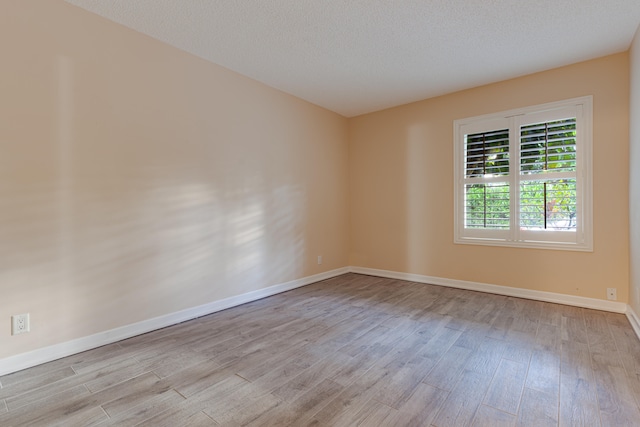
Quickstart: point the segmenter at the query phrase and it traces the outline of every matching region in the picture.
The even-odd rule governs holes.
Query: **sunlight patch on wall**
[[[429,243],[427,233],[429,222],[427,205],[428,201],[427,187],[429,180],[428,171],[426,170],[428,162],[427,135],[423,125],[413,125],[408,130],[406,148],[407,212],[406,240],[407,244],[407,272],[421,272],[428,263],[425,258],[426,254],[424,249]],[[434,203],[438,203],[437,199],[432,201]]]
[[[50,283],[60,291],[54,293],[56,297],[62,304],[73,297],[73,291],[76,277],[74,273],[75,268],[74,227],[73,221],[74,215],[74,178],[73,174],[74,114],[74,64],[70,57],[59,55],[56,59],[55,65],[57,84],[54,100],[55,104],[54,108],[56,121],[55,156],[55,170],[56,178],[54,192],[56,204],[56,212],[57,244],[56,261],[59,276]],[[67,322],[71,323],[76,314],[66,311],[59,314]]]

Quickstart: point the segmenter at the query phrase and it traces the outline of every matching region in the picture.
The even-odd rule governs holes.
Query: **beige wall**
[[[630,304],[636,314],[640,316],[640,169],[637,165],[640,165],[640,26],[635,35],[630,52],[630,80],[631,84],[630,97],[630,194],[630,215]]]
[[[606,299],[606,287],[617,287],[619,301],[626,302],[629,288],[628,199],[628,137],[629,69],[628,52],[460,92],[350,119],[350,265],[560,293],[595,298]],[[473,116],[575,97],[593,94],[594,104],[594,212],[594,253],[462,245],[453,245],[453,120]]]
[[[3,1],[0,17],[0,241],[0,358],[84,336],[328,270],[348,265],[347,123],[346,119],[59,1],[14,1]],[[32,333],[10,337],[10,315],[30,312]],[[325,257],[322,266],[316,263],[317,254]]]

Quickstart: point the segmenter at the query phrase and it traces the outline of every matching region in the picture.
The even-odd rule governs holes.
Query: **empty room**
[[[0,0],[0,426],[640,426],[640,3],[636,0],[478,1],[140,0]]]

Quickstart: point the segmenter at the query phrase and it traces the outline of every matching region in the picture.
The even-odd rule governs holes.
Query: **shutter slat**
[[[465,140],[465,178],[471,178],[508,175],[509,171],[509,134],[508,129],[502,129],[493,131],[466,135]]]
[[[520,172],[527,174],[576,171],[576,118],[569,118],[564,120],[539,123],[527,125],[520,128]]]
[[[577,230],[576,217],[576,179],[550,179],[548,180],[541,180],[522,182],[520,186],[520,228],[527,230],[564,230],[573,231]]]
[[[510,195],[508,183],[496,183],[494,184],[471,184],[465,185],[465,228],[472,228],[495,229],[509,229],[510,213],[509,215],[510,204],[509,199]]]

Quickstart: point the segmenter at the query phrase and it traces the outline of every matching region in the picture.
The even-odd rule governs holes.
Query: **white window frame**
[[[593,96],[586,96],[577,98],[462,119],[454,120],[454,243],[525,248],[536,248],[593,252],[593,238],[592,201],[593,197],[592,172],[592,138]],[[530,175],[520,175],[520,127],[527,124],[569,117],[576,117],[576,231],[520,230],[519,194],[520,182],[532,179]],[[465,185],[475,183],[488,183],[491,182],[508,182],[510,190],[510,226],[508,230],[465,228]],[[465,135],[493,131],[500,129],[509,129],[509,174],[505,176],[465,178]],[[539,174],[539,178],[549,178],[554,175]]]

